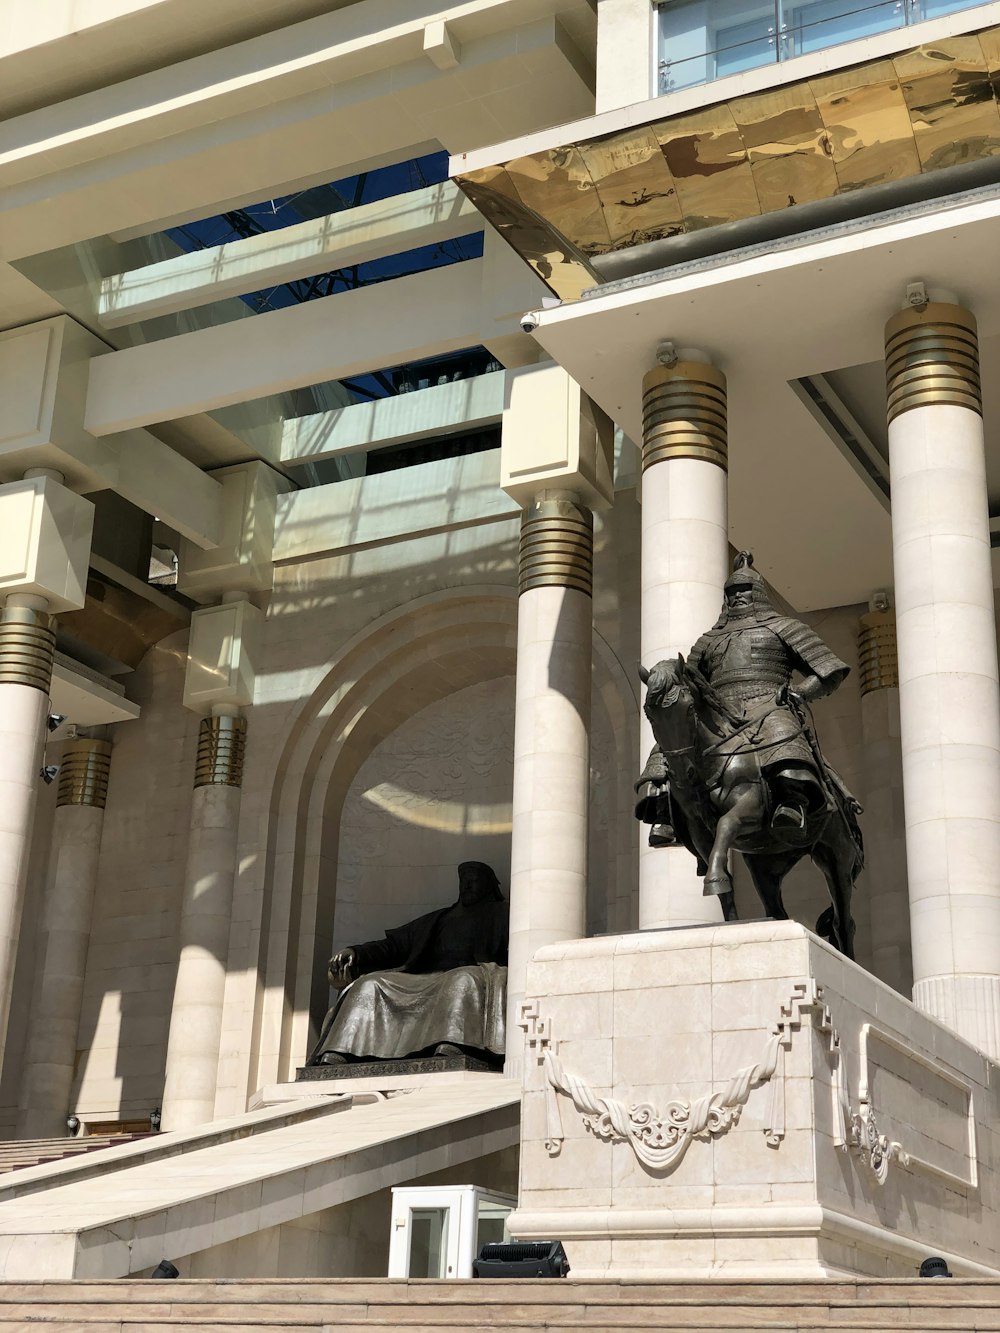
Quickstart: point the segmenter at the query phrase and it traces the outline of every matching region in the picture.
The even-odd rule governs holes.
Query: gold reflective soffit
[[[924,172],[962,164],[996,154],[1000,149],[1000,115],[982,46],[977,35],[950,38],[894,57],[893,61],[910,117],[913,136]]]
[[[469,173],[459,182],[463,190],[487,220],[550,288],[564,300],[574,300],[586,289],[595,285],[599,279],[575,246],[554,231],[543,218],[531,212],[521,201],[511,179],[502,166]]]
[[[457,183],[558,297],[568,302],[601,281],[592,261],[616,251],[833,198],[862,189],[1000,155],[1000,26],[927,44],[902,53],[581,142],[535,152],[489,168],[456,175]]]

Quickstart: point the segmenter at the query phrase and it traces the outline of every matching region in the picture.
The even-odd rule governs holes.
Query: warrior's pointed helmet
[[[733,571],[724,585],[724,591],[726,598],[732,591],[750,589],[752,596],[752,602],[756,611],[774,614],[774,609],[770,601],[766,583],[762,575],[753,567],[753,554],[748,551],[739,551],[734,560]]]

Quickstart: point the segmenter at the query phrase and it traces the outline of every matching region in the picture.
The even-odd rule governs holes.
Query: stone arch
[[[268,811],[253,1031],[249,1053],[248,1090],[291,1077],[310,1041],[310,1014],[321,1013],[326,1001],[326,944],[332,933],[340,812],[353,779],[372,748],[420,710],[464,687],[515,673],[517,601],[514,589],[482,586],[434,592],[380,618],[343,646],[311,696],[300,704],[277,760]],[[594,704],[605,709],[613,736],[618,774],[632,772],[638,742],[637,703],[621,665],[604,640],[594,633]],[[617,860],[629,882],[634,879],[631,828],[621,833],[622,815],[629,803],[619,791],[611,797],[611,816],[619,827]],[[609,908],[609,929],[625,929],[629,911]]]

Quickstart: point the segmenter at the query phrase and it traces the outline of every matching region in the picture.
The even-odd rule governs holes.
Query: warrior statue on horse
[[[863,865],[863,847],[857,816],[862,808],[821,754],[808,705],[839,687],[849,670],[808,626],[775,610],[749,552],[740,552],[726,587],[719,621],[696,642],[686,662],[682,656],[639,671],[646,686],[645,709],[656,743],[637,785],[636,816],[651,826],[649,841],[652,846],[683,845],[696,856],[706,893],[719,895],[725,919],[736,919],[728,852],[741,851],[768,916],[786,919],[780,891],[781,880],[803,856],[810,855],[826,876],[832,902],[816,929],[849,957],[853,957],[850,903],[854,882]]]

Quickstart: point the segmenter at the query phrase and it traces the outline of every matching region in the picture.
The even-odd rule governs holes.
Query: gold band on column
[[[49,693],[55,648],[55,635],[52,616],[44,612],[23,606],[5,606],[0,614],[0,684],[21,684]]]
[[[642,465],[644,469],[662,461],[677,458],[695,458],[716,464],[726,471],[728,467],[727,436],[727,397],[725,376],[714,365],[698,362],[679,362],[672,366],[658,366],[645,375],[643,381],[643,432]]]
[[[110,742],[103,740],[81,738],[67,744],[63,752],[59,772],[57,806],[75,805],[105,809],[112,748]]]
[[[194,787],[214,785],[241,786],[242,782],[247,722],[245,718],[236,716],[213,716],[203,719],[200,723]]]
[[[873,611],[862,616],[858,642],[859,686],[861,696],[883,689],[898,687],[899,682],[895,617],[892,611]]]
[[[949,405],[964,407],[981,415],[982,408],[976,319],[970,312],[956,305],[932,302],[923,307],[903,310],[888,321],[885,332],[885,355],[888,422],[911,409],[924,406]]]
[[[590,511],[564,499],[538,499],[522,515],[519,551],[519,595],[537,587],[554,586],[573,588],[592,596],[593,538],[593,517]]]

